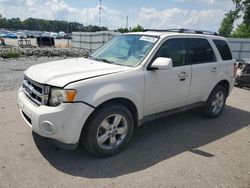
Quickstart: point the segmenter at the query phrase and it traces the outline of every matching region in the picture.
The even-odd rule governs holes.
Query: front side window
[[[189,64],[197,64],[204,63],[215,62],[216,60],[214,52],[211,46],[207,40],[206,39],[194,38],[190,38],[186,41],[188,41],[188,60]]]
[[[155,55],[154,60],[159,57],[163,57],[170,58],[172,59],[173,65],[174,67],[181,66],[185,65],[185,58],[186,52],[184,44],[184,39],[170,39],[165,42],[164,42]]]
[[[229,47],[226,41],[220,40],[213,40],[221,56],[222,60],[232,60],[232,55]]]
[[[140,64],[156,43],[158,40],[158,38],[153,36],[135,35],[120,35],[115,37],[111,40],[95,51],[91,56],[93,59],[108,63],[111,63],[125,66],[129,66],[134,67]]]

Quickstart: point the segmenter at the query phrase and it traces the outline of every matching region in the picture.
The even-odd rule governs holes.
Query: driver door
[[[145,73],[145,89],[144,116],[150,115],[183,106],[187,104],[188,95],[190,86],[191,76],[191,65],[186,65],[186,47],[184,38],[167,39],[161,46],[156,53],[151,62],[152,62],[158,57],[164,57],[171,58],[173,62],[173,68],[169,70],[147,70]]]

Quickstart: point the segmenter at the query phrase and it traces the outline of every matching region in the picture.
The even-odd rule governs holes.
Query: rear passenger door
[[[191,65],[192,73],[191,83],[190,88],[188,100],[188,104],[199,102],[204,100],[210,92],[216,81],[220,71],[219,72],[220,67],[219,63],[216,61],[216,57],[213,49],[211,46],[210,42],[205,38],[198,38],[192,37],[187,40],[187,46],[188,56],[187,60],[190,65]]]

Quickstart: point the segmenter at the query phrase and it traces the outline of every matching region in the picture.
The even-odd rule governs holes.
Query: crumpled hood
[[[55,61],[47,63],[38,64],[31,67],[25,71],[25,75],[31,79],[39,83],[62,87],[71,82],[83,79],[87,79],[93,77],[110,74],[127,70],[131,69],[131,67],[117,65],[105,63],[89,59],[83,58],[75,58],[73,59],[68,59]]]

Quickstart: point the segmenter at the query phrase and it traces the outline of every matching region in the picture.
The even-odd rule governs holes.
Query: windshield
[[[110,63],[126,66],[129,66],[134,67],[140,64],[141,62],[146,56],[155,44],[157,42],[158,38],[157,37],[140,35],[120,35],[115,37],[111,40],[95,51],[91,56],[91,58],[96,59],[94,60]]]

